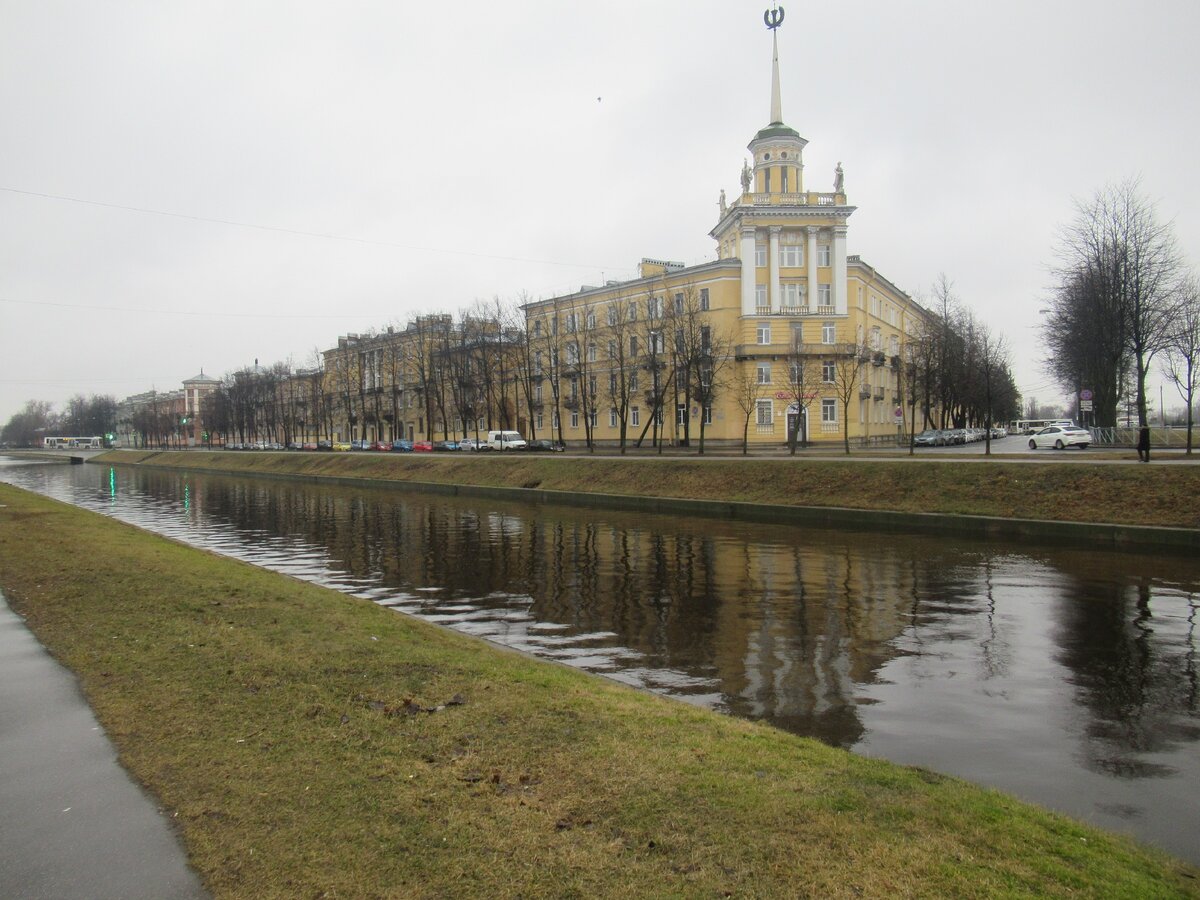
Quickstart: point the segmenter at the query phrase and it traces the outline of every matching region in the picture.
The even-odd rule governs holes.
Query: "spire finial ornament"
[[[777,29],[782,25],[785,13],[783,6],[774,6],[764,12],[764,21],[768,29],[772,32],[773,42],[771,115],[770,124],[782,124],[781,99],[778,57]]]

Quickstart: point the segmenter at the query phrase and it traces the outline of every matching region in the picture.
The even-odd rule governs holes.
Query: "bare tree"
[[[748,434],[750,420],[755,416],[762,391],[762,387],[758,381],[757,373],[751,366],[743,364],[737,368],[732,387],[735,402],[743,414],[743,432],[742,445],[743,455],[748,455]]]
[[[1139,426],[1147,426],[1146,378],[1154,355],[1165,349],[1174,330],[1181,264],[1171,224],[1159,222],[1154,205],[1141,195],[1137,180],[1129,180],[1099,191],[1089,203],[1076,203],[1076,217],[1061,233],[1057,252],[1060,281],[1090,295],[1093,307],[1103,316],[1097,325],[1119,332],[1132,364]]]
[[[871,354],[870,348],[863,342],[845,342],[831,347],[829,353],[833,389],[839,403],[842,420],[845,454],[850,454],[849,435],[849,413],[852,401],[856,394],[870,396],[870,389],[865,387],[862,380],[864,367]]]
[[[796,408],[795,419],[788,421],[787,441],[790,455],[795,455],[801,429],[808,418],[808,411],[812,403],[819,395],[823,375],[822,346],[805,344],[802,339],[802,330],[795,328],[787,356],[788,376],[785,392],[790,405]],[[808,442],[807,430],[803,438],[806,447]]]
[[[1187,427],[1186,452],[1190,456],[1193,452],[1192,432],[1194,421],[1194,408],[1197,389],[1200,384],[1200,285],[1194,276],[1189,276],[1181,283],[1175,324],[1165,349],[1165,368],[1168,378],[1175,385],[1186,405],[1186,423]]]

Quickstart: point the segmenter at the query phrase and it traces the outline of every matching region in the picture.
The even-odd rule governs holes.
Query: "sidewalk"
[[[53,660],[0,595],[0,897],[57,900],[123,898],[207,898],[199,879],[188,867],[181,846],[152,799],[134,783],[117,762],[115,750],[100,728],[71,673]]]

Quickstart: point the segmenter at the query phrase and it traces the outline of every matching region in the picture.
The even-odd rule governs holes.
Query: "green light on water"
[[[190,486],[185,483],[184,498],[184,508],[187,512],[190,508]]]
[[[111,500],[116,498],[116,484],[115,467],[110,467],[109,478],[109,491]]]

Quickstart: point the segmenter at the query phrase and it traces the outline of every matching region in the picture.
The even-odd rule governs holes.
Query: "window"
[[[767,288],[767,284],[756,284],[755,293],[755,297],[756,307],[760,309],[767,309],[769,306]]]
[[[771,327],[769,322],[759,322],[757,328],[757,343],[761,345],[771,344]]]
[[[579,427],[579,415],[577,411],[572,411],[570,415],[570,427],[574,429]]]
[[[870,332],[870,346],[872,350],[878,351],[882,349],[882,345],[881,330],[879,326],[872,326]]]
[[[825,359],[822,363],[822,381],[831,384],[835,382],[836,370],[836,365],[834,361]]]
[[[799,385],[801,382],[801,377],[803,373],[801,364],[794,362],[789,365],[789,373],[790,383],[793,385]]]
[[[757,365],[757,383],[761,385],[766,385],[771,384],[771,365],[768,363],[761,363]]]
[[[656,331],[649,334],[648,348],[648,352],[652,354],[660,354],[664,353],[665,347],[663,333]]]
[[[674,347],[676,353],[682,356],[685,352],[684,335],[684,331],[681,329],[677,329],[675,333],[675,338]]]
[[[617,374],[614,372],[610,372],[609,377],[609,391],[612,396],[617,396],[618,391],[617,378]]]
[[[767,267],[767,244],[756,244],[755,249],[755,267]]]
[[[541,381],[538,381],[534,386],[534,402],[539,403],[543,402],[543,386]]]
[[[589,362],[596,362],[597,358],[597,349],[596,344],[592,343],[588,345],[587,358]]]
[[[684,293],[676,293],[674,296],[674,307],[676,315],[682,315],[684,311]]]
[[[630,349],[630,357],[638,357],[638,337],[635,335],[631,335],[629,343]]]
[[[837,403],[836,399],[828,398],[822,399],[821,410],[821,419],[823,423],[837,423]]]
[[[631,372],[629,378],[629,388],[631,392],[636,392],[639,388],[639,376],[637,370]]]
[[[637,406],[633,406],[630,411],[630,424],[635,427],[640,426],[640,408]]]
[[[609,427],[615,428],[618,424],[618,412],[615,407],[611,407],[609,411]]]
[[[686,424],[687,414],[687,406],[683,403],[676,403],[676,424],[681,427]]]
[[[831,296],[831,285],[823,284],[818,286],[818,305],[827,307],[832,305]]]
[[[597,425],[597,411],[593,409],[589,415],[590,425],[593,430]]]
[[[577,343],[572,342],[567,345],[567,365],[577,365],[579,361],[579,349]]]
[[[662,298],[650,296],[647,301],[647,318],[652,319],[659,318],[663,315]]]
[[[869,311],[872,316],[880,317],[881,311],[880,298],[872,293],[869,298]]]
[[[700,346],[701,352],[706,354],[711,352],[711,327],[707,325],[702,325],[700,331]]]
[[[709,289],[703,287],[700,291],[700,307],[701,311],[708,311],[710,308]]]
[[[773,425],[773,401],[768,400],[758,400],[756,404],[756,424],[760,426]]]
[[[586,318],[586,326],[588,330],[594,330],[596,326],[596,319],[594,311],[588,311]]]
[[[835,322],[824,322],[822,325],[822,344],[835,344]]]
[[[797,282],[782,283],[783,307],[793,309],[802,305],[804,296],[803,285]]]
[[[831,267],[830,248],[829,244],[820,244],[817,249],[817,258],[818,266],[823,267]]]
[[[611,360],[617,358],[617,344],[615,340],[610,340],[608,344],[608,358]]]
[[[615,304],[610,304],[607,308],[606,315],[607,324],[611,327],[617,325],[618,315],[618,311]]]
[[[781,167],[781,192],[787,193],[789,189],[789,169],[786,167]]]
[[[559,413],[555,411],[552,416],[552,428],[556,430],[560,429],[560,424]]]
[[[628,307],[628,321],[632,322],[637,320],[638,316],[637,301],[630,301]]]
[[[574,333],[577,329],[577,314],[573,311],[566,314],[565,323],[567,333]]]
[[[785,245],[781,247],[781,265],[785,267],[803,267],[803,252],[802,245]]]
[[[706,366],[700,370],[700,387],[706,391],[712,386],[713,370],[712,368]]]
[[[899,338],[896,334],[889,337],[889,355],[894,356],[898,356],[900,351],[899,346]]]
[[[536,426],[539,430],[544,428],[544,414],[539,412],[536,416]]]
[[[543,323],[541,319],[537,319],[534,323],[534,336],[539,338],[542,334],[543,328]]]
[[[597,393],[597,388],[598,384],[596,375],[588,375],[588,395],[591,397],[595,397]]]
[[[705,406],[703,409],[703,424],[707,426],[712,424],[713,420],[712,413],[712,406]]]
[[[569,380],[570,391],[569,394],[571,400],[574,401],[578,399],[578,380],[576,376],[572,376]]]

